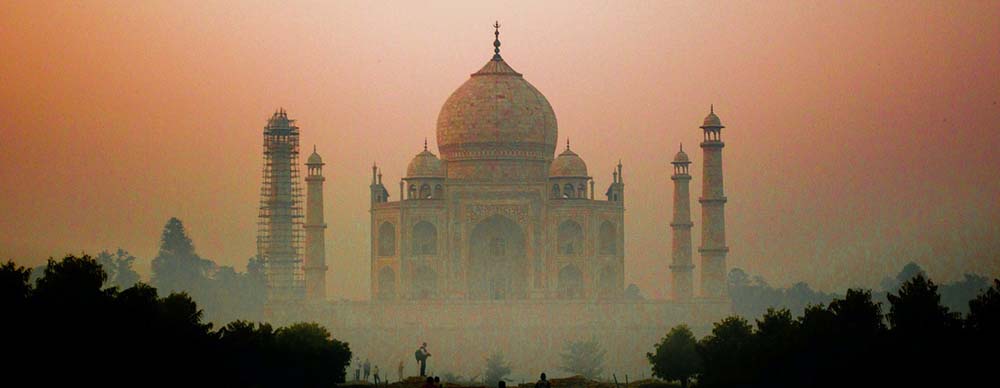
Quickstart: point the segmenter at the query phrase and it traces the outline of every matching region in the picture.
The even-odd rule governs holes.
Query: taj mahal
[[[614,166],[610,185],[598,189],[583,157],[572,150],[570,142],[560,143],[556,115],[546,97],[505,61],[500,52],[499,25],[495,25],[493,56],[446,99],[437,118],[437,154],[425,146],[412,159],[397,185],[385,182],[377,165],[372,166],[370,189],[371,300],[366,302],[328,301],[325,294],[326,263],[322,195],[322,159],[315,148],[306,163],[304,214],[298,180],[298,128],[282,109],[265,126],[265,163],[258,248],[267,266],[271,304],[275,320],[313,320],[325,324],[336,336],[364,349],[374,349],[370,356],[392,366],[412,351],[418,339],[431,343],[437,353],[455,355],[433,359],[443,371],[472,371],[483,360],[460,357],[461,353],[503,351],[512,359],[538,365],[551,364],[565,341],[586,337],[606,339],[610,367],[644,366],[642,355],[672,327],[683,322],[702,332],[732,310],[726,292],[725,194],[723,188],[721,121],[712,108],[699,127],[703,134],[700,205],[702,213],[700,261],[695,262],[691,231],[691,158],[681,149],[672,161],[673,219],[663,224],[664,238],[670,229],[673,249],[663,262],[670,270],[671,297],[660,301],[625,298],[626,175],[621,162]],[[695,291],[693,281],[695,270],[700,271],[701,287]]]

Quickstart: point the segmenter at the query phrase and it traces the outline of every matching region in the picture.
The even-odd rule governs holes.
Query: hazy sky
[[[392,189],[427,137],[434,152],[436,117],[447,96],[492,56],[493,20],[500,19],[503,58],[549,98],[558,118],[560,145],[570,136],[574,150],[585,159],[601,193],[610,182],[613,164],[622,159],[626,186],[626,278],[652,297],[666,295],[668,277],[672,181],[669,162],[682,141],[693,160],[695,207],[701,184],[700,124],[712,102],[724,124],[729,262],[783,286],[800,279],[825,290],[872,285],[912,259],[940,281],[952,281],[968,271],[1000,276],[1000,2],[836,2],[832,1],[622,2],[392,2],[69,2],[3,1],[0,10],[0,257],[35,266],[49,257],[123,247],[139,257],[138,269],[146,276],[167,218],[182,218],[201,256],[242,269],[254,250],[261,172],[262,126],[275,108],[284,107],[300,124],[304,146],[317,145],[325,160],[329,288],[332,297],[367,298],[369,249],[368,186],[372,161],[378,160]],[[695,246],[701,219],[695,210]]]

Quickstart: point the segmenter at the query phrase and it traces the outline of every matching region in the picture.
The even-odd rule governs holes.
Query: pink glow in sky
[[[503,57],[549,98],[559,120],[559,144],[569,137],[602,190],[610,181],[613,164],[623,160],[626,186],[626,283],[637,283],[647,296],[665,296],[668,282],[671,159],[682,141],[693,158],[693,197],[700,195],[700,122],[713,102],[724,124],[729,263],[783,286],[800,280],[824,290],[871,286],[913,260],[939,281],[952,281],[969,272],[1000,276],[1000,1],[786,2],[436,2],[424,4],[364,2],[42,2],[14,0],[0,6],[0,257],[34,267],[49,257],[123,247],[140,257],[139,271],[146,275],[165,221],[173,215],[183,219],[201,256],[241,269],[254,252],[261,165],[261,129],[275,108],[285,107],[302,128],[304,146],[316,144],[325,161],[329,285],[332,297],[367,298],[368,285],[368,187],[371,162],[377,160],[392,188],[427,137],[434,152],[436,117],[447,96],[492,56],[493,20],[500,19]]]

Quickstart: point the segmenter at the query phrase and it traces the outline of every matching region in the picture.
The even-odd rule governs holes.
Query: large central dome
[[[514,70],[497,54],[481,69],[475,73],[450,96],[441,109],[437,123],[437,140],[442,158],[446,161],[467,161],[514,160],[552,161],[557,139],[557,126],[555,114],[547,99],[533,86]]]

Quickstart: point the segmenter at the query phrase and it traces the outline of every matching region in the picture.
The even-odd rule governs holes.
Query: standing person
[[[416,351],[415,356],[416,359],[419,364],[420,374],[421,378],[426,376],[426,364],[427,358],[431,356],[427,349],[427,343],[423,342],[419,349]],[[430,383],[434,383],[431,380]]]
[[[377,365],[375,365],[373,371],[373,375],[374,383],[376,386],[378,385],[380,380],[379,375],[379,369]]]
[[[368,359],[365,359],[363,366],[364,374],[364,381],[368,381],[370,375],[371,369],[371,365]]]
[[[404,361],[402,360],[400,360],[398,366],[398,373],[399,381],[401,381],[403,380],[404,368]]]
[[[355,375],[355,381],[360,381],[361,379],[361,366],[360,359],[358,359],[356,364]]]
[[[546,375],[545,373],[541,373],[540,378],[535,384],[535,388],[551,388],[551,383],[547,380]]]

